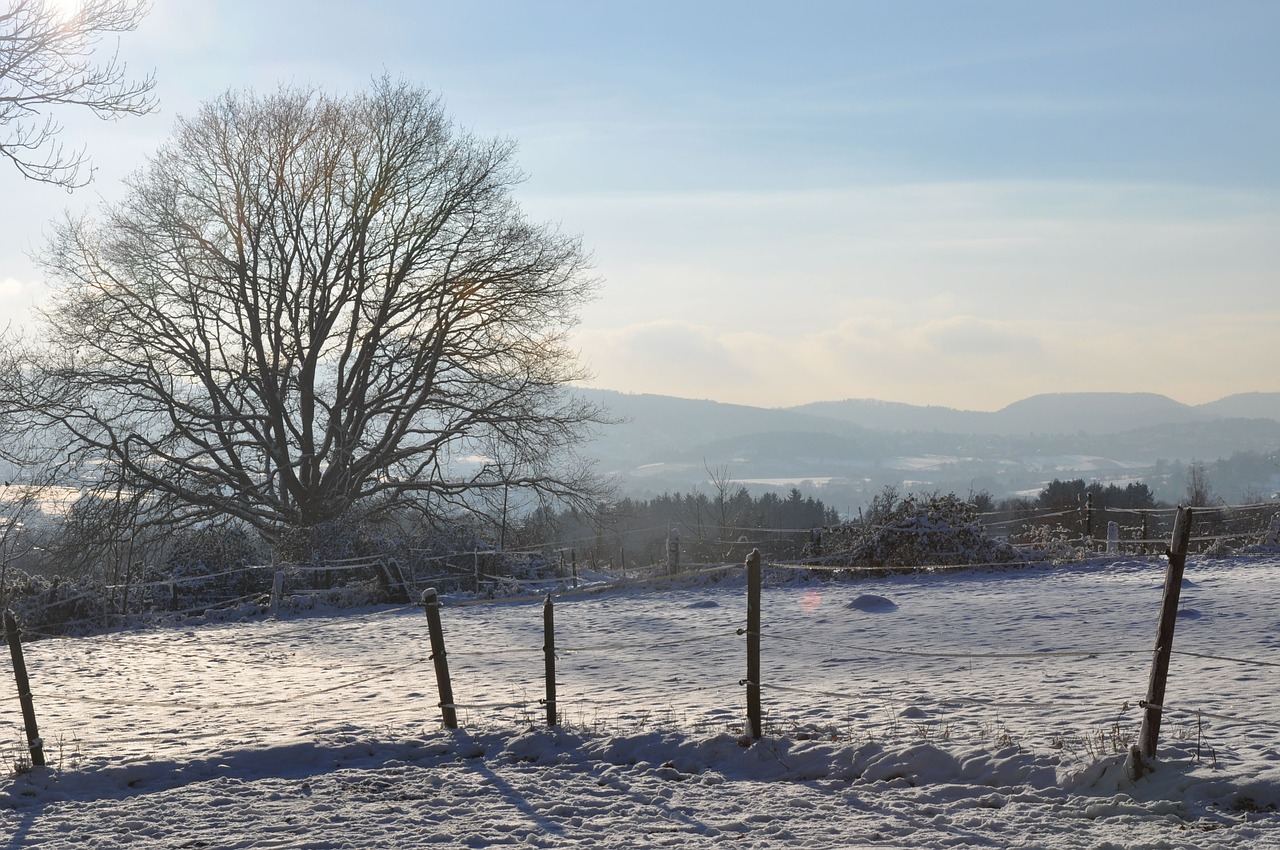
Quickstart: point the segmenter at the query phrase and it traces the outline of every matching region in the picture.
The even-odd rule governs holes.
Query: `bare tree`
[[[367,92],[341,98],[289,87],[267,96],[230,92],[178,124],[172,137],[129,182],[127,197],[96,221],[70,220],[61,224],[44,257],[58,290],[44,316],[50,373],[60,381],[62,397],[48,403],[49,419],[69,429],[84,465],[106,459],[142,488],[182,505],[187,516],[234,515],[278,543],[374,504],[387,507],[429,497],[431,506],[465,507],[512,490],[571,499],[589,491],[589,469],[573,460],[572,449],[599,412],[564,389],[583,376],[565,337],[594,288],[578,238],[526,221],[511,194],[522,176],[512,164],[513,143],[475,138],[452,127],[438,99],[424,90],[383,78]]]
[[[133,80],[116,53],[100,64],[93,57],[104,36],[135,30],[148,9],[144,0],[83,0],[71,11],[50,0],[9,0],[0,15],[0,133],[0,151],[29,179],[70,187],[85,185],[91,176],[84,173],[88,160],[85,148],[66,148],[60,140],[62,126],[48,110],[66,107],[85,108],[102,118],[144,114],[155,109],[153,76]]]
[[[29,555],[33,548],[33,539],[27,527],[30,518],[39,512],[41,492],[41,487],[24,484],[14,484],[6,480],[0,494],[0,606],[5,606],[8,598],[8,581],[11,565]]]
[[[11,567],[25,565],[34,559],[38,541],[46,529],[48,519],[43,509],[58,500],[58,483],[62,477],[58,453],[44,438],[44,434],[38,425],[32,401],[43,394],[37,376],[30,367],[31,355],[26,341],[10,328],[0,330],[0,485],[0,604],[7,596]]]
[[[732,504],[736,495],[745,488],[740,485],[734,485],[729,464],[724,464],[713,469],[709,466],[704,457],[704,468],[708,474],[712,492],[711,504],[714,518],[717,525],[717,540],[731,540],[735,535],[731,533],[730,528],[739,524],[740,518],[732,511]]]
[[[1187,480],[1184,498],[1187,505],[1192,506],[1207,506],[1213,503],[1217,498],[1211,486],[1207,469],[1204,463],[1193,460],[1187,468]]]

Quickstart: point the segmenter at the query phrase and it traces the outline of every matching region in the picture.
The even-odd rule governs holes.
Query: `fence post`
[[[481,577],[478,554],[478,550],[473,548],[473,570],[474,592],[479,593],[481,589]]]
[[[761,666],[760,659],[761,637],[761,556],[758,549],[754,549],[746,559],[747,583],[747,623],[745,632],[747,639],[747,677],[744,681],[746,688],[748,734],[752,741],[762,738],[762,714],[760,692]]]
[[[1119,523],[1111,520],[1108,524],[1108,531],[1106,555],[1119,555],[1119,542],[1120,534]]]
[[[389,558],[385,561],[388,571],[396,582],[403,596],[404,602],[410,602],[412,599],[412,589],[410,580],[396,558]]]
[[[679,572],[679,532],[673,525],[668,529],[666,561],[667,573],[673,575]]]
[[[546,722],[549,727],[557,725],[556,675],[554,633],[554,609],[551,594],[546,594],[543,611],[544,627],[545,683],[546,695],[545,699],[546,713]]]
[[[1270,522],[1267,540],[1267,544],[1273,546],[1280,545],[1280,513],[1273,514]]]
[[[43,743],[39,735],[30,686],[17,623],[12,611],[6,610],[4,614],[4,624],[6,639],[10,648],[12,662],[31,759],[32,767],[41,767],[46,764],[43,749]]]
[[[457,729],[456,711],[444,643],[438,594],[435,588],[428,588],[421,594],[421,600],[426,612],[429,629],[429,637],[437,682],[443,723],[446,729]]]
[[[575,590],[578,586],[578,571],[576,557],[576,550],[571,550],[572,580],[572,585]]]
[[[1153,660],[1146,699],[1141,703],[1144,713],[1139,738],[1140,750],[1135,754],[1143,759],[1154,759],[1162,718],[1167,680],[1181,587],[1191,532],[1192,509],[1188,507],[1180,507],[1176,516],[1168,556],[1168,562]],[[1140,775],[1143,771],[1140,759],[1130,773]]]
[[[276,570],[274,573],[271,595],[270,612],[274,616],[278,611],[282,601],[283,592],[284,574],[284,570]]]
[[[1087,493],[1086,496],[1084,510],[1084,535],[1086,543],[1091,542],[1093,537],[1093,514],[1092,493]]]

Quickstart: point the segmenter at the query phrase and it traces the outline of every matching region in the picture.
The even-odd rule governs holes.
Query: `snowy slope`
[[[535,601],[446,607],[442,614],[463,730],[441,730],[425,620],[420,609],[372,610],[31,643],[26,648],[37,712],[53,768],[9,777],[0,786],[0,831],[13,847],[423,847],[427,846],[636,847],[1280,847],[1280,613],[1280,557],[1191,561],[1187,570],[1158,769],[1135,784],[1125,777],[1123,755],[1139,726],[1163,576],[1160,562],[1142,561],[826,582],[774,570],[764,601],[765,740],[742,747],[745,588],[738,573],[661,590],[633,589],[560,598],[555,609],[561,730],[543,727],[542,603]],[[0,723],[9,764],[24,753],[17,699],[8,699]]]

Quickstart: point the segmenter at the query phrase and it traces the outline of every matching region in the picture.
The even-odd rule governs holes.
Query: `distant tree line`
[[[1082,478],[1066,480],[1053,479],[1033,500],[1013,498],[1003,500],[998,504],[999,509],[1006,510],[1029,506],[1042,511],[1058,510],[1090,504],[1097,508],[1152,509],[1160,506],[1149,486],[1140,482],[1134,482],[1123,485],[1106,484],[1096,481],[1086,483]]]
[[[665,493],[648,499],[625,497],[584,511],[574,508],[531,516],[520,531],[530,540],[557,541],[586,563],[599,567],[632,567],[657,563],[664,558],[669,536],[673,531],[687,560],[702,562],[736,559],[765,537],[778,546],[785,539],[798,555],[811,530],[841,523],[839,512],[794,487],[784,496],[769,492],[754,496],[745,486],[732,483],[722,474],[715,474],[710,492]]]

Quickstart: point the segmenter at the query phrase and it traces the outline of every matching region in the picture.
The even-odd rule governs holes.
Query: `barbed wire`
[[[758,684],[764,690],[798,693],[813,697],[834,698],[854,702],[866,702],[869,697],[865,694],[853,694],[845,692],[813,689],[767,682]],[[984,707],[1020,709],[1041,709],[1049,705],[1060,704],[1054,701],[1036,701],[1024,700],[1012,701],[982,700],[964,697],[951,697],[938,700],[941,704],[954,703],[976,704]],[[749,683],[745,680],[739,680],[740,688]],[[916,718],[903,718],[909,721]],[[1102,706],[1100,702],[1093,705]]]
[[[639,645],[635,642],[578,646],[571,645],[563,647],[557,642],[556,649],[557,653],[561,652],[570,653],[581,653],[626,650],[642,647],[646,650],[667,648],[697,643],[703,643],[730,638],[733,634],[727,630],[713,635],[701,635],[656,642],[647,642]]]
[[[1043,558],[1002,561],[870,565],[830,563],[848,555],[850,550],[815,557],[771,560],[764,567],[802,572],[824,572],[871,576],[993,569],[1029,568],[1053,563],[1059,560],[1048,555]],[[593,595],[611,591],[648,587],[676,582],[696,580],[700,576],[743,569],[741,562],[718,562],[706,564],[691,564],[679,572],[591,585],[572,589],[561,586],[545,588],[547,584],[563,585],[569,578],[530,581],[508,580],[513,584],[532,587],[543,585],[545,590],[530,594],[501,596],[491,599],[454,600],[446,603],[449,607],[541,601],[548,592],[557,598]],[[264,597],[266,592],[262,591],[243,596],[179,610],[166,610],[149,612],[161,618],[172,615],[211,613]],[[23,610],[26,616],[96,595],[90,591]],[[318,597],[330,594],[332,590],[308,589],[291,592],[289,597]],[[1163,554],[1123,554],[1128,561],[1159,561]],[[69,635],[24,628],[24,633],[47,638],[65,638]],[[381,616],[417,607],[412,604],[378,612],[368,616]],[[97,622],[92,618],[67,622],[64,627],[86,626]],[[1260,554],[1253,557],[1263,560],[1271,556]],[[1237,559],[1251,556],[1238,554]],[[414,584],[430,584],[426,580]]]
[[[437,703],[436,708],[452,708],[456,710],[506,710],[516,708],[526,708],[538,706],[540,702],[534,698],[525,701],[504,703]]]
[[[1280,667],[1280,662],[1275,662],[1215,655],[1174,649],[1170,654],[1192,657],[1209,660],[1223,661],[1255,666]]]
[[[304,693],[269,699],[234,702],[206,702],[200,701],[117,699],[76,694],[72,695],[63,694],[55,695],[45,692],[39,694],[42,700],[49,697],[51,701],[76,702],[104,705],[114,705],[134,707],[173,708],[216,710],[255,708],[306,701],[321,695],[352,687],[382,678],[396,675],[423,664],[426,659],[420,658],[394,669],[381,669],[366,676]]]
[[[639,643],[635,642],[576,645],[562,643],[558,637],[555,649],[557,655],[564,654],[586,653],[627,650],[641,647],[646,650],[660,649],[719,640],[726,640],[732,637],[731,627],[724,627],[723,631],[655,642]],[[544,647],[531,645],[524,647],[508,647],[492,649],[465,649],[459,650],[447,649],[447,653],[450,658],[459,658],[494,655],[525,654],[542,656],[545,652]]]
[[[65,597],[53,600],[42,605],[31,607],[24,607],[24,613],[39,613],[68,603],[91,598],[101,598],[95,589],[68,597]]]
[[[1048,559],[971,562],[903,564],[887,564],[879,565],[824,563],[812,563],[816,560],[831,561],[848,556],[851,552],[843,552],[812,559],[771,560],[762,567],[789,570],[874,575],[881,575],[887,573],[907,573],[940,572],[989,568],[1014,568],[1047,565]]]
[[[590,585],[572,589],[563,586],[568,579],[555,579],[557,586],[533,594],[506,596],[489,599],[454,600],[446,603],[449,607],[462,607],[542,601],[548,593],[558,600],[617,591],[695,581],[702,576],[745,569],[740,562],[719,562],[708,564],[691,564],[680,572]],[[822,572],[875,576],[989,569],[1015,569],[1046,565],[1053,562],[1050,558],[1026,560],[878,566],[819,563],[806,559],[770,560],[765,568],[805,572]],[[252,593],[244,596],[178,610],[163,610],[150,612],[162,625],[166,617],[196,614],[216,614],[256,600],[265,607],[265,593]],[[392,615],[420,608],[420,604],[411,603],[364,614],[349,614],[347,619],[362,619]],[[92,592],[84,593],[23,610],[25,616],[93,596]],[[23,633],[33,637],[61,639],[74,639],[75,635],[23,627]],[[99,617],[61,623],[63,630],[72,631],[80,627],[99,626]],[[289,594],[290,598],[323,596],[334,591],[310,589]],[[1164,555],[1125,555],[1129,562],[1158,561]],[[844,553],[834,553],[819,560],[838,559]],[[297,628],[314,629],[313,620]],[[1258,554],[1256,558],[1264,561],[1270,555]]]
[[[893,647],[842,644],[784,635],[775,632],[761,631],[759,637],[852,652],[864,652],[872,654],[944,659],[969,659],[973,660],[996,659],[1094,658],[1104,656],[1151,654],[1152,650],[1111,649],[1107,650],[1066,650],[1003,652],[978,652],[974,651],[952,652],[925,650],[912,650]],[[741,628],[740,633],[744,635],[753,633]]]
[[[245,565],[214,573],[194,575],[175,575],[170,578],[146,582],[118,584],[106,584],[101,587],[107,590],[164,587],[197,583],[241,573],[270,570],[275,568],[270,565]]]
[[[811,645],[839,651],[943,659],[1045,659],[1143,655],[1151,650],[1121,649],[1062,649],[1007,652],[946,651],[846,644],[763,630],[754,634],[773,640]],[[247,701],[149,701],[108,699],[74,695],[57,697],[62,700],[112,705],[211,710],[235,710],[309,701],[323,695],[401,673],[424,664],[420,656],[400,667],[365,667],[366,676],[284,697]],[[724,630],[653,643],[606,643],[580,646],[562,645],[556,648],[563,653],[614,652],[639,646],[656,649],[705,642],[729,640],[731,625]],[[742,569],[742,564],[719,563],[681,574],[655,576],[636,582],[583,588],[583,594],[689,579],[713,572]],[[341,619],[316,629],[313,621],[272,633],[272,638],[306,628],[310,632],[351,628],[351,619],[381,617],[421,608],[411,604]],[[1168,711],[1269,728],[1280,728],[1280,724],[1174,706]],[[1280,668],[1280,663],[1175,649],[1172,654],[1208,660]],[[811,690],[778,683],[762,683],[762,688],[853,700],[866,700],[866,695]],[[454,708],[477,711],[532,707],[539,703],[530,700],[508,703],[455,703]],[[449,653],[455,656],[499,654],[541,655],[542,647],[513,647],[501,650],[463,650]],[[971,700],[977,704],[1009,708],[1035,708],[1062,703],[1053,701],[991,701]],[[816,569],[813,565],[797,562],[771,562],[765,566],[782,569]],[[920,567],[913,570],[966,569],[984,565],[958,564]],[[190,650],[181,647],[161,653],[190,659]],[[704,685],[691,690],[728,690],[732,685]],[[200,738],[225,737],[217,732],[183,737]],[[856,568],[832,566],[831,570],[854,572]],[[1011,567],[1010,562],[994,562],[985,566]],[[866,572],[885,573],[885,568],[867,567]],[[522,598],[530,601],[543,599],[542,594]],[[37,691],[41,699],[48,697],[45,691]],[[562,695],[560,702],[566,702],[573,697]],[[1212,541],[1224,536],[1198,538]],[[745,629],[738,629],[737,635],[749,634]],[[841,659],[834,659],[843,663],[855,663]],[[1018,565],[1044,562],[1028,561]]]
[[[284,638],[299,632],[312,634],[349,629],[352,624],[421,609],[422,605],[413,603],[361,613],[345,613],[331,623],[318,623],[315,618],[304,619],[288,627],[280,627],[272,631],[272,638]],[[96,640],[111,642],[123,642],[131,639],[138,626],[153,626],[159,629],[176,624],[166,621],[168,617],[185,613],[219,614],[231,610],[213,606],[201,606],[184,612],[164,611],[151,612],[158,618],[152,623],[133,623],[129,631],[96,633],[91,636]],[[81,635],[49,632],[22,625],[19,630],[23,636],[37,637],[46,640],[74,641],[82,639]],[[70,627],[97,623],[100,618],[66,622],[63,627]],[[237,603],[260,596],[255,594],[237,601]]]
[[[317,564],[253,564],[204,575],[175,576],[155,581],[104,585],[86,592],[53,600],[26,610],[37,613],[93,597],[102,590],[140,591],[196,585],[242,573],[281,571],[290,574],[323,573],[376,569],[379,564],[395,559],[394,553],[387,553],[332,560]],[[535,546],[509,550],[477,549],[440,555],[426,555],[427,550],[409,549],[410,555],[421,561],[446,561],[470,556],[556,553],[561,556],[572,548],[569,544],[584,540],[598,540],[598,536],[550,541]],[[846,524],[841,526],[804,529],[800,528],[725,526],[706,526],[714,530],[780,536],[834,532],[854,526],[862,533],[876,532],[923,533],[923,530],[889,525]],[[1079,514],[1086,509],[1081,507],[1034,512],[1026,516],[1005,517],[1005,512],[990,512],[979,514],[980,518],[1003,517],[990,523],[991,527],[1023,524]],[[1252,529],[1233,533],[1201,534],[1191,537],[1197,544],[1229,542],[1264,537],[1269,529]],[[1268,502],[1207,507],[1200,510],[1214,512],[1217,517],[1202,523],[1219,522],[1221,514],[1280,509],[1280,503]],[[1099,506],[1091,510],[1098,512],[1142,515],[1173,514],[1177,508],[1115,508]],[[1157,546],[1164,543],[1163,538],[1121,539],[1120,546]],[[522,580],[485,572],[482,576],[488,580],[525,584]],[[667,530],[674,525],[670,524],[629,530],[623,533],[645,533]],[[1105,543],[1104,537],[1081,537],[1077,542],[1084,547]],[[803,560],[829,562],[840,555],[836,553]],[[727,540],[703,541],[700,537],[697,542],[712,542],[725,545],[742,545],[739,541]],[[475,572],[451,566],[461,576],[470,576]],[[763,546],[773,542],[772,537],[755,541]],[[809,563],[810,568],[822,568],[823,563]],[[675,523],[674,527],[687,527],[689,523]],[[953,565],[930,565],[936,568]]]
[[[1181,708],[1177,706],[1171,706],[1167,704],[1157,707],[1164,713],[1170,713],[1184,715],[1190,715],[1237,723],[1248,726],[1275,729],[1280,729],[1280,723],[1253,718],[1244,718],[1237,716],[1211,712],[1198,708]]]

